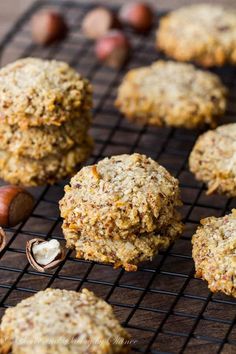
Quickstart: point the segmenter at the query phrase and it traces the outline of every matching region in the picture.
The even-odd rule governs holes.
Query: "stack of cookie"
[[[17,61],[0,70],[0,137],[1,141],[0,160],[0,177],[11,183],[32,186],[48,183],[53,183],[73,173],[79,163],[86,159],[91,150],[92,141],[88,134],[88,130],[90,126],[92,101],[91,87],[88,81],[80,76],[76,71],[63,62],[42,60],[34,58],[25,58]]]
[[[60,202],[61,215],[64,219],[63,230],[68,247],[75,248],[77,257],[96,261],[113,263],[116,267],[122,266],[128,271],[135,271],[139,262],[152,259],[159,249],[166,249],[181,233],[183,228],[176,207],[181,204],[179,193],[178,181],[168,173],[166,169],[150,158],[136,153],[132,155],[122,155],[104,159],[96,165],[84,167],[71,179],[71,185],[65,186],[65,196]]]

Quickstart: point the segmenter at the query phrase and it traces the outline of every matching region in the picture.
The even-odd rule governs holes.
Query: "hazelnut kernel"
[[[35,238],[28,241],[26,245],[26,254],[29,262],[33,268],[40,272],[45,272],[45,270],[49,270],[53,269],[59,265],[63,261],[65,257],[65,250],[57,240],[53,239],[49,241],[44,240],[39,238]]]

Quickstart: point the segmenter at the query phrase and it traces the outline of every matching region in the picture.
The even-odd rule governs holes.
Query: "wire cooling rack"
[[[98,63],[94,57],[93,43],[85,39],[80,30],[81,20],[90,7],[83,2],[38,1],[18,20],[0,44],[1,66],[20,57],[32,56],[66,61],[91,80],[94,88],[94,123],[90,133],[95,137],[96,145],[94,153],[87,163],[94,163],[103,157],[116,154],[138,152],[149,155],[163,165],[179,179],[184,203],[183,214],[186,225],[185,234],[165,252],[160,253],[153,262],[146,263],[135,273],[128,273],[122,270],[115,270],[109,265],[75,259],[70,251],[63,263],[53,272],[39,273],[31,268],[25,255],[25,242],[34,237],[63,239],[57,201],[63,196],[64,183],[32,189],[37,201],[34,211],[28,219],[16,228],[8,229],[8,242],[0,257],[0,310],[2,314],[7,307],[12,306],[32,294],[49,286],[77,290],[87,287],[112,304],[119,319],[133,336],[133,352],[148,353],[198,353],[202,354],[225,353],[236,353],[236,303],[233,298],[218,294],[211,294],[203,281],[194,278],[194,266],[191,256],[191,237],[195,230],[200,218],[213,215],[220,216],[228,212],[236,203],[222,196],[206,196],[203,184],[197,182],[188,170],[187,162],[189,153],[200,131],[186,131],[181,129],[144,127],[128,123],[113,106],[117,87],[125,72],[130,68],[148,64],[162,56],[155,49],[155,28],[146,37],[127,32],[133,44],[132,58],[121,71],[112,70]],[[32,43],[30,32],[30,18],[38,9],[53,7],[64,13],[70,28],[69,36],[63,41],[45,49]],[[236,73],[233,67],[215,70],[230,89],[229,108],[222,122],[229,122],[235,120],[236,110]]]

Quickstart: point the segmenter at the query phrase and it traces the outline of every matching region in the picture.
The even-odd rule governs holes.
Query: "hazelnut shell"
[[[29,216],[32,211],[34,204],[34,198],[29,192],[22,188],[17,186],[10,185],[0,187],[0,225],[6,227],[11,227],[16,225],[24,220]]]
[[[149,30],[152,25],[153,21],[153,12],[151,8],[150,8],[148,4],[140,2],[126,2],[121,8],[119,12],[119,18],[122,23],[131,27],[136,31],[140,32],[144,32]]]
[[[32,19],[31,24],[31,30],[33,39],[35,43],[42,45],[47,45],[57,40],[64,38],[67,33],[68,29],[67,25],[62,15],[54,11],[50,10],[44,10],[35,14]]]
[[[97,40],[95,47],[95,52],[98,59],[103,62],[107,65],[114,68],[120,68],[125,62],[128,58],[130,53],[130,44],[126,36],[123,32],[116,30],[112,30],[114,31],[110,31],[101,38]]]
[[[97,39],[101,37],[110,30],[114,28],[118,28],[121,26],[120,25],[119,21],[114,13],[108,9],[104,7],[97,7],[87,13],[83,20],[82,25],[82,30],[86,37],[92,39]]]
[[[38,244],[44,242],[49,242],[45,240],[39,238],[35,238],[28,241],[27,240],[26,247],[26,255],[31,266],[36,270],[40,272],[45,272],[46,270],[50,270],[56,268],[65,258],[66,253],[64,248],[61,245],[61,252],[53,261],[48,264],[44,266],[40,265],[35,259],[33,255],[32,249],[33,245]]]

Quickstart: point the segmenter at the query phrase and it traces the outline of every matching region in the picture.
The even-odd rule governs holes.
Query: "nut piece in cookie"
[[[228,295],[236,296],[236,263],[235,259],[236,243],[236,211],[234,208],[230,214],[220,218],[210,217],[201,220],[201,223],[192,239],[193,250],[192,255],[195,263],[196,277],[201,278],[207,281],[209,289],[213,292],[221,291]]]
[[[149,66],[130,70],[125,76],[118,90],[118,94],[115,104],[118,108],[129,120],[145,124],[156,125],[158,126],[163,125],[192,129],[207,124],[214,126],[218,117],[224,114],[226,106],[226,95],[227,91],[218,77],[214,74],[197,69],[192,64],[178,63],[171,61],[164,61],[160,60]]]
[[[130,336],[120,325],[113,312],[112,307],[103,300],[97,297],[91,292],[84,288],[81,293],[71,291],[56,289],[47,289],[36,294],[22,301],[14,307],[7,309],[2,319],[0,327],[0,352],[5,353],[20,354],[18,353],[30,354],[34,353],[37,347],[37,354],[54,353],[82,354],[87,353],[105,354],[106,353],[129,353],[129,348]]]
[[[219,126],[217,129],[208,131],[201,135],[197,140],[190,155],[189,162],[189,166],[192,173],[194,173],[197,179],[206,183],[208,187],[208,195],[217,192],[232,197],[236,197],[236,123]]]
[[[176,208],[181,205],[178,182],[166,169],[150,158],[136,153],[131,155],[122,155],[105,158],[96,165],[84,167],[71,180],[70,185],[65,186],[65,194],[60,203],[61,215],[63,219],[63,231],[67,242],[67,246],[76,249],[76,257],[107,263],[113,263],[115,267],[123,267],[129,271],[135,271],[139,262],[152,259],[160,249],[165,249],[181,234],[183,226]]]
[[[223,6],[211,4],[197,4],[181,8],[172,12],[161,20],[159,29],[157,31],[157,47],[163,51],[169,56],[174,58],[179,61],[194,61],[199,64],[206,67],[215,66],[221,66],[227,63],[236,64],[236,10],[224,8]]]

